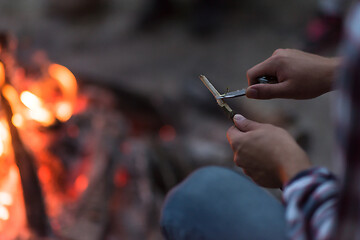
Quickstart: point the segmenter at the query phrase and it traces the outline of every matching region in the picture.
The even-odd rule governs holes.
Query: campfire
[[[59,162],[55,168],[56,160],[47,149],[51,137],[47,129],[54,128],[69,120],[72,115],[76,113],[76,108],[78,99],[77,92],[77,83],[73,73],[63,66],[45,61],[36,74],[30,74],[23,68],[17,64],[15,57],[15,45],[8,35],[3,34],[1,38],[0,59],[0,78],[1,100],[0,125],[0,162],[1,166],[0,179],[0,230],[2,239],[27,239],[32,236],[45,237],[54,235],[54,225],[49,217],[55,220],[66,201],[62,200],[64,194],[54,185],[54,174],[65,171]],[[86,189],[87,177],[79,174],[74,182],[74,194],[78,195]],[[45,207],[45,198],[47,203]]]
[[[129,239],[158,239],[160,235],[158,223],[160,207],[166,192],[190,171],[182,166],[172,166],[172,158],[158,143],[167,145],[178,139],[176,127],[168,122],[146,97],[123,89],[96,83],[86,76],[80,82],[69,69],[64,66],[50,62],[41,50],[32,54],[31,61],[21,64],[17,57],[16,41],[7,34],[0,34],[0,207],[0,238],[5,240],[52,239],[95,240],[116,238]]]

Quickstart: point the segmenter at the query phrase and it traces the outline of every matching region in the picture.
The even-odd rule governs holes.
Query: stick
[[[227,113],[228,117],[232,120],[235,114],[228,104],[223,100],[218,98],[221,95],[216,89],[204,75],[200,75],[199,77],[200,79],[212,94],[215,98],[219,106]]]

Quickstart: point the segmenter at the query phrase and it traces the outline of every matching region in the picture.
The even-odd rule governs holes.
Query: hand
[[[337,69],[341,62],[340,58],[327,58],[293,49],[277,49],[270,58],[248,70],[247,74],[249,85],[246,95],[250,98],[261,99],[281,98],[304,99],[315,98],[327,92],[331,91]],[[276,76],[279,82],[276,84],[257,84],[256,78],[265,75]]]
[[[261,186],[271,188],[278,188],[282,186],[299,172],[308,168],[311,166],[307,156],[304,151],[300,148],[291,136],[284,130],[269,124],[262,124],[246,119],[237,113],[234,118],[235,125],[230,128],[227,133],[228,140],[234,153],[234,162],[244,170],[245,174],[252,178],[254,182]]]

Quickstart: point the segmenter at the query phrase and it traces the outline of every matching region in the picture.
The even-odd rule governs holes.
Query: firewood
[[[14,153],[16,165],[18,166],[23,190],[23,196],[25,204],[27,222],[30,229],[36,234],[41,237],[49,236],[51,232],[51,228],[48,219],[42,192],[34,164],[35,160],[31,153],[27,150],[22,141],[17,128],[13,125],[11,120],[13,115],[13,112],[7,99],[1,94],[1,105],[5,113],[11,136],[11,141]]]

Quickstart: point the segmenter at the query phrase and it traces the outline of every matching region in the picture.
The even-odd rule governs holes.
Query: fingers
[[[247,119],[242,116],[243,115],[237,114],[234,116],[234,120],[235,126],[230,127],[227,132],[227,138],[231,146],[232,150],[236,153],[241,145],[248,141],[250,135],[247,135],[244,133],[255,130],[261,127],[263,124],[258,123]]]
[[[289,87],[289,81],[280,82],[280,83],[272,84],[259,84],[253,85],[247,88],[246,95],[248,98],[261,99],[283,98],[284,98],[288,97],[290,85]]]
[[[233,126],[229,128],[227,132],[227,138],[232,148],[238,143],[241,137],[241,136],[243,133],[238,130],[240,129],[238,129],[234,126]]]
[[[267,76],[265,75],[272,76],[276,76],[276,69],[277,65],[275,60],[274,62],[274,58],[276,57],[271,57],[256,65],[247,71],[247,75],[249,87],[250,86],[258,83],[257,78],[261,76]]]
[[[247,119],[241,115],[240,114],[236,114],[233,119],[235,124],[236,128],[242,132],[246,132],[258,129],[262,124],[256,122],[251,120]]]

